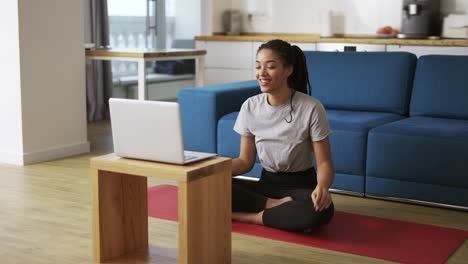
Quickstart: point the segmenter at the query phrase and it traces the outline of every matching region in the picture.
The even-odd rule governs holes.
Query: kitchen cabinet
[[[441,46],[420,46],[400,45],[387,45],[387,51],[391,52],[396,51],[401,51],[410,52],[414,54],[419,57],[425,55],[468,55],[468,47],[463,47]]]
[[[259,40],[224,41],[216,40],[196,40],[196,48],[207,50],[205,62],[205,85],[221,84],[224,83],[249,80],[255,79],[255,58],[258,48],[263,42]],[[412,52],[418,56],[435,54],[452,55],[468,55],[468,45],[462,43],[462,45],[457,47],[455,43],[437,46],[423,45],[407,45],[383,43],[372,44],[360,43],[320,42],[290,42],[305,51],[340,51],[375,52],[392,52],[399,51]],[[411,42],[415,40],[407,40]]]
[[[205,58],[205,85],[211,85],[231,82],[248,80],[252,79],[252,62],[254,59],[254,55],[252,47],[252,42],[242,41],[243,42],[223,41],[196,41],[196,49],[203,49],[207,51]]]
[[[205,85],[212,85],[240,81],[250,80],[255,79],[255,57],[258,49],[263,42],[247,41],[196,41],[196,48],[206,50],[205,63],[204,79]],[[298,46],[305,51],[311,51],[316,50],[316,43],[290,43]]]
[[[319,51],[337,51],[341,52],[346,51],[370,52],[385,52],[386,50],[386,45],[382,44],[366,44],[344,43],[317,43],[316,46],[316,50]]]

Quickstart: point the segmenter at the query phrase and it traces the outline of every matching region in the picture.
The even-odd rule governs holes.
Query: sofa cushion
[[[367,141],[367,134],[370,129],[379,125],[404,118],[402,116],[390,113],[368,112],[333,110],[327,110],[327,115],[332,131],[330,141],[335,171],[340,173],[365,176],[365,165]]]
[[[390,179],[411,182],[464,188],[468,188],[468,120],[447,119],[426,117],[411,117],[372,129],[369,133],[366,176],[370,177]]]
[[[390,112],[407,116],[416,59],[416,55],[405,52],[370,52],[366,53],[360,52],[305,52],[310,80],[312,88],[312,95],[321,101],[327,109],[338,109],[349,110]]]
[[[442,117],[468,119],[468,56],[453,56],[432,55],[420,57],[418,61],[415,76],[413,92],[411,97],[410,112],[410,116],[423,116]]]

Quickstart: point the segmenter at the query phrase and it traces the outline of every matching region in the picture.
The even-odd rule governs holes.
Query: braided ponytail
[[[293,70],[292,74],[288,77],[287,82],[289,87],[297,91],[310,95],[310,84],[308,76],[307,66],[305,56],[302,50],[298,46],[289,44],[288,42],[279,39],[275,39],[267,42],[261,45],[256,53],[263,49],[270,49],[276,53],[280,58],[285,66],[292,66]]]

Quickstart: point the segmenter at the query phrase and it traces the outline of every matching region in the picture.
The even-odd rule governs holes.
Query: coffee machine
[[[417,39],[433,37],[439,37],[441,33],[442,18],[440,12],[440,0],[403,0],[401,33],[396,36],[399,38],[417,38]]]

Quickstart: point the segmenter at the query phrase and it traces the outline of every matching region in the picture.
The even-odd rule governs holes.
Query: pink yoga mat
[[[468,232],[456,229],[439,227],[431,225],[413,223],[402,221],[392,220],[336,211],[333,219],[329,224],[312,233],[308,234],[287,232],[263,226],[236,222],[231,223],[233,232],[262,237],[270,239],[343,252],[404,263],[444,263],[449,257],[468,237]],[[168,220],[177,221],[177,187],[170,185],[159,185],[148,189],[148,208],[149,216]]]

